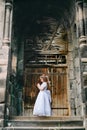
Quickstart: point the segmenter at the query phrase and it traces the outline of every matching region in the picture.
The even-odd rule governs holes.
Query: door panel
[[[66,68],[63,67],[59,68],[46,67],[42,68],[29,68],[25,70],[25,79],[24,96],[24,115],[32,116],[33,107],[38,93],[39,91],[36,86],[38,80],[40,75],[42,75],[44,73],[48,75],[50,82],[49,89],[51,90],[52,104],[51,103],[52,111],[52,116],[68,116],[69,114],[69,105],[68,101],[67,84],[67,77]]]
[[[51,80],[52,84],[51,88],[52,92],[52,103],[53,115],[68,115],[68,103],[67,88],[67,81],[66,68],[55,68],[51,69],[51,74],[52,72],[51,76]]]

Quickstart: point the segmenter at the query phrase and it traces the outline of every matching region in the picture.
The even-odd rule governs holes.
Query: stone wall
[[[73,83],[74,77],[74,70],[73,70],[74,68],[73,59],[74,61],[73,56],[73,46],[71,36],[71,29],[68,33],[69,40],[68,47],[68,56],[67,61],[68,59],[67,63],[68,61],[67,65],[68,63],[68,82],[69,80],[68,84],[69,96],[70,107],[71,111],[71,115],[75,115],[75,102],[74,95],[74,91],[73,87],[74,87]]]
[[[87,9],[87,4],[80,0],[78,0],[76,3],[76,24],[77,38],[76,36],[77,40],[79,54],[80,64],[80,70],[81,70],[80,74],[81,82],[80,81],[81,87],[81,91],[80,89],[81,94],[80,94],[82,97],[82,110],[84,115],[85,115],[87,114],[86,111],[86,86],[87,82],[86,84],[87,70],[86,71],[87,63],[87,45],[86,41],[87,37],[86,34],[87,36],[87,11],[86,13]],[[78,91],[79,93],[79,90]]]
[[[87,65],[87,51],[86,53],[87,47],[85,37],[82,36],[84,35],[82,19],[79,20],[81,20],[80,22],[76,19],[75,27],[73,22],[71,29],[70,29],[68,33],[69,38],[68,49],[68,54],[67,58],[68,62],[68,83],[69,99],[71,110],[71,115],[74,116],[78,115],[79,116],[84,116],[84,110],[87,115],[87,110],[86,112],[87,106]],[[18,54],[17,53],[15,50],[16,46],[14,44],[12,48],[10,48],[11,38],[11,34],[12,16],[12,2],[10,2],[11,0],[7,2],[3,1],[5,0],[0,0],[0,116],[1,120],[3,120],[4,112],[5,98],[6,94],[8,94],[8,89],[6,89],[7,85],[7,79],[9,76],[11,69],[9,66],[11,65],[11,62],[10,49],[13,49],[12,60],[12,71],[15,72],[17,71],[20,77],[23,76],[23,61],[24,43],[20,42],[19,45],[20,45],[19,48],[20,50]],[[86,13],[85,15],[86,4],[84,4],[84,13],[85,23],[84,28],[85,26],[85,32],[87,31],[86,28]],[[75,12],[77,13],[77,17],[78,19],[78,15],[80,18],[79,12]],[[20,93],[22,91],[19,91],[19,95]],[[79,9],[79,11],[83,11],[81,10]],[[76,25],[77,28],[75,28]],[[10,93],[9,96],[11,96]],[[12,109],[13,111],[15,110],[13,109]],[[86,33],[85,36],[87,35]],[[22,103],[22,98],[21,101]],[[8,95],[6,96],[8,97]],[[8,100],[10,99],[6,99]],[[85,104],[85,108],[84,106]]]
[[[80,57],[80,53],[78,41],[78,33],[79,35],[78,31],[77,26],[76,26],[78,22],[77,20],[78,16],[78,11],[77,13],[76,7],[77,3],[73,3],[73,10],[72,17],[71,17],[73,22],[71,24],[70,31],[69,29],[68,35],[69,39],[68,37],[69,41],[68,48],[68,70],[69,86],[68,84],[69,90],[69,98],[71,109],[71,115],[74,116],[72,115],[76,116],[80,116],[84,115],[83,112],[84,114],[83,109],[82,94],[82,82],[81,75],[81,71],[80,67],[81,69]],[[73,20],[74,18],[74,22]]]
[[[72,116],[76,116],[79,115],[77,116],[83,115],[82,110],[82,102],[81,87],[81,79],[80,72],[81,74],[80,69],[80,65],[79,52],[79,48],[77,42],[76,36],[76,32],[74,30],[74,24],[73,24],[70,31],[69,32],[69,36],[70,38],[68,46],[68,51],[69,49],[68,54],[68,74],[69,86],[68,84],[69,90],[69,99],[71,110],[71,114]]]

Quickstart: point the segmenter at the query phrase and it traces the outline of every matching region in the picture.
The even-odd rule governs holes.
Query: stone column
[[[3,39],[3,43],[10,43],[11,39],[10,35],[11,31],[11,21],[12,7],[12,3],[8,1],[7,3],[6,1],[5,8],[5,17],[4,28],[4,32],[3,37],[4,35]]]
[[[78,108],[78,105],[81,105],[82,109],[81,109],[80,113],[82,113],[82,115],[85,115],[85,110],[84,99],[85,101],[84,97],[84,93],[82,92],[85,92],[84,81],[84,76],[85,74],[86,76],[87,72],[85,72],[85,68],[84,65],[87,64],[87,57],[86,59],[87,55],[87,45],[86,41],[85,28],[85,24],[84,20],[85,22],[84,11],[84,4],[82,0],[77,0],[76,3],[76,13],[78,17],[78,19],[76,21],[77,30],[78,34],[77,33],[78,38],[77,36],[77,41],[79,45],[79,57],[80,63],[81,75],[80,73],[81,77],[80,75],[81,81],[81,90],[79,91],[78,89],[79,94],[78,92],[78,96],[82,98],[83,100],[82,101],[83,102],[77,105]],[[78,101],[80,102],[81,100]]]
[[[77,11],[76,9],[77,13],[78,23],[78,30],[79,36],[84,36],[85,35],[84,28],[84,24],[83,11],[83,2],[80,0],[78,2],[77,0],[76,7]]]
[[[2,49],[3,33],[4,24],[4,20],[5,6],[5,1],[4,0],[0,0],[0,127],[4,126],[3,125],[4,110],[4,101],[3,103],[4,99],[4,91],[5,93],[3,85],[4,87],[5,85],[4,79],[5,65],[4,67],[5,61],[2,59],[4,59]]]
[[[87,37],[87,3],[84,3],[83,6],[83,12],[84,18],[85,30],[85,34]]]
[[[0,120],[3,120],[4,118],[4,108],[5,108],[4,106],[6,102],[7,99],[6,94],[7,92],[8,94],[7,86],[9,74],[8,72],[10,72],[10,66],[9,66],[11,62],[10,51],[11,35],[11,28],[12,22],[11,24],[12,16],[12,1],[10,0],[7,1],[3,0],[1,4],[0,2],[0,7],[1,5],[4,11],[2,12],[0,12],[0,16],[4,16],[2,25],[3,29],[2,32],[2,36],[0,32],[0,38],[1,36],[2,38],[2,44],[1,42],[0,53]],[[3,125],[2,123],[0,126]],[[3,108],[3,109],[1,108],[2,106]],[[1,30],[1,26],[0,28]],[[1,3],[1,0],[0,1]],[[5,6],[2,6],[3,5]]]

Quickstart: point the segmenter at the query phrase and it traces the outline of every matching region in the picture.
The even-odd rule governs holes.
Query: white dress
[[[44,90],[40,90],[40,92],[39,92],[37,97],[36,100],[33,111],[33,115],[38,116],[51,116],[51,107],[50,102],[51,104],[51,97],[50,92],[51,91],[47,90],[47,83],[45,82],[44,81],[41,85],[42,88],[44,88]]]

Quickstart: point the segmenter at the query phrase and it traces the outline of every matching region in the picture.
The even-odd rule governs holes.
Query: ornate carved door
[[[68,100],[67,83],[67,69],[66,67],[62,67],[60,68],[54,67],[54,68],[50,66],[50,67],[34,68],[27,68],[25,71],[25,79],[24,96],[24,115],[32,116],[33,108],[37,95],[39,91],[36,86],[37,81],[40,75],[42,75],[44,73],[48,75],[50,82],[50,86],[52,101],[51,107],[52,109],[52,116],[68,116],[69,114],[69,104]]]

